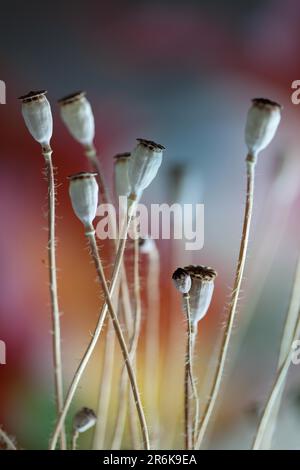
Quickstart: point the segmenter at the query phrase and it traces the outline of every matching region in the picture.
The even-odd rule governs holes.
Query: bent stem
[[[79,382],[93,352],[99,338],[107,312],[107,303],[105,302],[101,309],[93,336],[82,358],[69,387],[62,411],[56,423],[55,427],[49,446],[50,451],[55,449],[58,437],[78,386]],[[128,218],[123,230],[122,235],[120,239],[112,275],[109,294],[112,296],[117,282],[126,244],[128,229],[130,225],[132,214],[132,206],[129,207],[128,214]]]
[[[197,390],[193,372],[193,352],[195,341],[195,334],[192,329],[191,314],[190,309],[189,294],[183,295],[185,312],[187,317],[187,334],[188,336],[185,363],[185,385],[184,394],[185,398],[184,400],[185,404],[184,408],[185,422],[185,445],[186,449],[190,450],[195,447],[196,433],[198,428],[199,416],[199,402]],[[192,423],[192,410],[190,406],[190,387],[191,387],[195,410],[195,417]]]
[[[52,327],[53,359],[54,371],[55,397],[57,416],[61,413],[63,406],[63,386],[62,367],[61,348],[60,325],[60,318],[57,287],[56,266],[56,251],[55,228],[55,183],[53,166],[52,161],[52,150],[49,148],[43,150],[43,155],[45,160],[47,180],[48,182],[48,224],[49,228],[48,235],[48,255],[49,273],[50,291],[52,318]],[[62,450],[66,450],[66,436],[64,427],[62,427],[60,437],[60,445]]]
[[[211,394],[200,421],[199,432],[196,444],[196,449],[200,449],[202,443],[211,417],[217,402],[220,389],[231,337],[232,335],[237,306],[246,259],[249,237],[253,206],[255,172],[256,156],[249,153],[246,160],[247,166],[247,184],[246,201],[242,234],[239,254],[235,278],[234,285],[232,291],[228,318],[222,342],[221,349],[218,360],[218,366],[213,381]]]
[[[86,234],[89,240],[91,249],[91,253],[101,285],[103,289],[111,318],[119,344],[122,352],[130,383],[139,419],[144,442],[144,448],[149,451],[150,445],[147,426],[136,379],[126,344],[119,321],[115,313],[114,309],[105,277],[101,260],[98,251],[93,227],[90,227],[88,232]]]
[[[17,450],[17,448],[12,440],[4,430],[0,427],[0,442],[2,441],[6,446],[7,450]]]

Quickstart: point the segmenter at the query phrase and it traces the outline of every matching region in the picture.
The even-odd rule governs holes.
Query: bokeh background
[[[299,148],[300,108],[291,103],[291,83],[300,77],[299,39],[300,5],[297,0],[195,1],[47,1],[4,1],[0,8],[0,77],[7,85],[7,105],[0,105],[0,179],[1,229],[0,338],[7,344],[7,365],[0,365],[0,422],[23,448],[45,449],[55,420],[52,372],[50,320],[46,258],[46,186],[39,148],[25,129],[17,97],[32,89],[47,89],[54,116],[53,145],[58,184],[57,221],[59,280],[65,383],[67,387],[93,330],[101,300],[80,224],[73,215],[68,198],[66,175],[88,168],[80,147],[73,141],[60,120],[57,99],[76,90],[86,89],[96,117],[96,140],[107,180],[112,188],[113,154],[133,149],[137,136],[153,139],[167,147],[159,176],[144,194],[144,202],[203,202],[205,206],[205,245],[200,252],[185,252],[183,242],[158,241],[161,258],[161,319],[160,390],[161,448],[181,448],[183,444],[183,419],[182,412],[185,327],[179,298],[171,283],[171,274],[177,266],[195,263],[212,265],[219,273],[212,305],[206,318],[200,325],[197,353],[198,384],[203,402],[208,395],[209,381],[215,365],[239,248],[245,191],[245,147],[243,137],[245,119],[251,98],[263,95],[284,105],[282,123],[274,141],[258,160],[255,210],[248,261],[234,340],[213,425],[206,445],[210,448],[250,448],[260,414],[274,378],[280,339],[299,247]],[[281,448],[300,448],[299,366],[292,366],[274,445]],[[104,334],[81,383],[72,411],[81,405],[95,407],[100,377]],[[107,443],[112,429],[121,360],[117,352]],[[141,336],[138,366],[140,381],[145,373]],[[90,446],[91,433],[81,441],[82,448]],[[143,293],[143,318],[146,323],[147,309]],[[127,253],[127,267],[131,269],[132,254]],[[143,273],[147,268],[147,257],[142,257]],[[250,328],[242,327],[251,315]]]

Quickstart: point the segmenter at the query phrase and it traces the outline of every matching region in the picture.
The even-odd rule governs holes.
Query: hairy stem
[[[55,181],[52,160],[52,149],[43,149],[43,155],[45,159],[46,171],[48,186],[48,224],[49,228],[48,235],[48,253],[49,275],[52,318],[52,327],[53,361],[54,369],[55,399],[57,415],[58,417],[61,412],[63,407],[64,398],[63,393],[63,383],[62,368],[61,347],[60,318],[57,287],[56,264],[56,251],[55,228]],[[64,427],[62,427],[60,435],[60,446],[62,450],[66,450],[66,436]]]
[[[58,436],[67,414],[80,381],[83,373],[89,361],[99,338],[107,312],[107,303],[105,302],[100,312],[95,330],[91,340],[82,358],[69,387],[63,408],[58,420],[57,420],[53,434],[50,443],[49,448],[54,451],[58,437]],[[130,206],[128,214],[128,219],[123,229],[118,248],[114,266],[110,286],[110,297],[112,296],[117,282],[123,258],[127,237],[128,229],[131,221],[132,213],[132,206]]]
[[[256,157],[249,154],[246,159],[247,165],[247,184],[246,201],[242,234],[239,254],[235,278],[234,285],[232,291],[228,318],[224,334],[216,372],[213,381],[211,394],[200,422],[199,432],[196,444],[196,449],[200,449],[202,443],[210,420],[217,402],[228,352],[233,329],[237,306],[243,275],[246,259],[249,237],[252,214],[253,204],[255,171]]]
[[[135,309],[133,332],[130,342],[129,351],[133,366],[135,369],[135,364],[134,357],[136,354],[140,332],[141,320],[141,307],[140,290],[139,267],[139,240],[137,236],[136,226],[134,220],[134,230],[135,234],[134,247],[134,287]],[[127,382],[127,376],[123,368],[120,381],[120,397],[114,434],[113,443],[113,449],[119,449],[121,444],[125,428],[127,404],[127,393],[128,389]],[[130,413],[130,425],[133,443],[133,447],[136,449],[138,447],[138,443],[135,417],[134,413]],[[131,402],[130,408],[132,408],[132,404]]]
[[[145,403],[147,403],[149,418],[151,419],[150,426],[152,430],[152,442],[156,443],[155,448],[159,442],[159,374],[158,370],[160,362],[160,333],[159,329],[160,323],[160,261],[159,252],[155,244],[148,256],[149,260],[147,278],[147,312],[146,321],[145,344]]]
[[[98,276],[103,289],[111,318],[116,334],[123,356],[129,379],[139,419],[144,442],[145,449],[149,450],[150,445],[147,426],[142,405],[135,375],[131,362],[131,360],[122,331],[117,315],[115,313],[111,299],[100,257],[98,251],[94,232],[91,229],[87,234],[90,243],[92,258],[93,258]]]
[[[185,388],[184,392],[185,400],[184,398],[185,406],[184,408],[185,412],[185,445],[186,449],[190,450],[195,447],[196,434],[199,418],[199,403],[197,390],[193,370],[193,355],[195,334],[192,327],[190,307],[189,294],[183,295],[185,312],[187,317],[187,338],[188,336],[185,363]],[[190,388],[192,392],[192,397],[194,402],[195,414],[192,412],[190,396]],[[195,419],[191,419],[193,415]]]

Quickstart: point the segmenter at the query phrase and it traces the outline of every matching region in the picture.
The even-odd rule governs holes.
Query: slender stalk
[[[17,448],[12,440],[4,430],[0,427],[0,442],[2,441],[6,446],[7,450],[17,450]]]
[[[101,309],[93,336],[82,358],[69,387],[63,408],[58,420],[57,420],[53,434],[50,443],[49,447],[52,451],[55,449],[58,437],[59,434],[71,404],[79,383],[99,338],[107,312],[107,303],[105,302]],[[110,286],[110,296],[112,296],[116,285],[121,265],[126,244],[128,229],[131,223],[132,211],[132,205],[128,212],[128,219],[122,232],[120,239],[112,275]]]
[[[266,434],[271,418],[272,418],[274,409],[276,410],[278,402],[280,402],[286,381],[288,372],[291,362],[293,351],[292,347],[290,347],[282,364],[278,372],[270,394],[265,408],[262,415],[256,436],[255,437],[253,445],[252,450],[260,450],[264,437]],[[291,342],[291,346],[294,341],[298,339],[300,334],[300,312],[299,310],[297,322]]]
[[[126,416],[127,412],[128,398],[128,383],[126,371],[123,366],[120,378],[118,400],[118,408],[116,416],[117,416],[114,429],[111,450],[119,450],[121,445],[122,440],[125,427]],[[123,266],[121,281],[121,296],[124,315],[125,326],[129,336],[131,339],[129,352],[131,356],[132,353],[133,320],[133,316],[131,308],[131,304],[129,296],[128,286],[125,267]]]
[[[131,360],[122,331],[117,315],[115,313],[113,305],[111,300],[110,295],[101,261],[98,251],[94,232],[91,227],[89,232],[86,234],[89,240],[91,249],[91,254],[94,261],[99,280],[104,291],[110,315],[123,356],[129,379],[139,419],[144,442],[144,448],[149,451],[150,445],[147,426],[141,401],[135,374],[131,362]]]
[[[115,333],[111,318],[109,318],[106,334],[101,380],[98,398],[97,411],[97,416],[101,416],[101,420],[97,421],[93,438],[93,450],[99,450],[103,449],[105,440],[109,410],[109,405],[113,382],[113,370],[115,354]],[[114,310],[118,312],[120,284],[120,280],[119,278],[113,297]]]
[[[279,358],[277,368],[277,372],[279,372],[284,364],[284,362],[291,348],[297,325],[298,315],[300,307],[300,256],[299,256],[295,273],[288,311],[287,314],[283,333],[281,343]],[[273,404],[268,420],[265,417],[262,425],[261,423],[255,441],[255,449],[264,450],[268,450],[271,448],[273,436],[276,428],[277,419],[280,407],[284,389],[283,383],[280,391],[277,395],[277,397]]]
[[[160,323],[160,261],[159,252],[155,244],[153,250],[150,251],[147,278],[147,312],[146,321],[145,344],[145,403],[147,403],[149,418],[151,417],[150,426],[152,430],[152,442],[159,444],[159,438],[159,375],[158,371],[160,362],[160,333],[159,329]],[[156,444],[153,448],[157,448]]]
[[[109,411],[109,404],[111,396],[113,373],[113,369],[115,353],[115,335],[113,325],[111,320],[109,317],[105,340],[105,345],[103,363],[97,409],[97,416],[101,416],[101,425],[97,426],[94,433],[93,444],[93,450],[99,450],[104,449],[105,440],[107,428],[107,422]]]
[[[134,233],[135,237],[134,244],[134,287],[135,309],[133,332],[130,343],[129,352],[131,360],[132,360],[133,368],[135,368],[135,362],[134,357],[136,354],[140,332],[141,322],[141,305],[140,290],[139,267],[139,240],[137,236],[136,225],[134,220]],[[127,385],[127,377],[123,368],[120,381],[119,400],[119,405],[118,409],[113,441],[112,449],[119,449],[121,444],[124,432],[126,419],[128,386]],[[133,446],[136,450],[139,446],[138,441],[138,434],[136,428],[135,414],[130,412],[130,425],[133,444]],[[129,404],[131,409],[133,403]]]
[[[140,275],[139,268],[139,239],[137,229],[137,223],[135,218],[134,220],[134,287],[135,310],[134,315],[134,322],[133,343],[131,348],[132,352],[132,359],[133,367],[136,373],[137,354],[138,346],[139,339],[141,330],[141,315],[142,311],[141,300]],[[133,412],[134,404],[131,396],[130,398],[129,405],[130,412],[129,416],[130,420],[130,426],[133,448],[138,449],[140,448],[139,437],[137,432],[136,419],[135,415]]]
[[[187,345],[185,363],[185,384],[184,397],[185,407],[184,405],[185,413],[185,445],[186,449],[190,450],[195,447],[196,434],[199,418],[199,403],[197,390],[193,372],[193,352],[195,341],[195,334],[192,330],[191,314],[190,309],[189,294],[183,295],[185,311],[187,318],[187,334],[188,338]],[[190,389],[191,387],[195,410],[195,417],[192,421],[192,410],[190,404],[191,403],[190,396]]]
[[[72,436],[72,450],[77,450],[77,443],[79,435],[79,432],[76,430],[74,430]]]
[[[97,415],[101,416],[101,420],[97,421],[95,428],[93,439],[93,449],[95,450],[103,448],[107,425],[108,409],[112,386],[115,343],[115,337],[112,332],[113,328],[111,321],[108,323],[103,362],[102,375],[100,384],[100,388],[98,396]],[[95,147],[92,145],[85,148],[85,155],[91,163],[94,171],[97,172],[97,177],[99,182],[100,194],[104,203],[112,204],[111,196],[104,177],[100,160]],[[129,298],[127,278],[125,269],[122,262],[121,289],[121,294],[124,304],[125,321],[127,328],[130,323],[132,315]],[[108,215],[113,234],[115,253],[117,249],[117,236],[114,221],[111,220],[111,213],[108,211]],[[116,302],[119,302],[119,291],[116,296]]]
[[[255,166],[256,162],[256,156],[248,154],[246,161],[247,163],[247,184],[246,201],[243,226],[242,235],[239,254],[235,279],[230,302],[229,315],[223,338],[216,372],[213,381],[212,391],[200,422],[199,432],[196,444],[196,449],[200,449],[202,443],[211,417],[217,402],[228,352],[230,341],[232,335],[237,306],[243,275],[246,259],[252,214],[254,193]]]
[[[57,416],[61,413],[63,406],[63,402],[64,398],[63,393],[63,386],[62,367],[61,348],[60,317],[58,299],[56,270],[56,251],[55,228],[55,184],[54,171],[52,161],[52,150],[49,148],[43,150],[43,155],[45,159],[46,171],[48,186],[48,223],[49,227],[48,238],[48,259],[49,269],[50,291],[52,318],[52,327],[53,359],[54,371],[55,397]],[[62,427],[60,437],[60,446],[62,450],[66,450],[66,436],[64,427]]]

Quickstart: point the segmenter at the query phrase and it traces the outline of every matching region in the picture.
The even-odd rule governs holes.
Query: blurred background
[[[39,146],[31,138],[24,125],[17,97],[34,89],[47,89],[54,117],[53,149],[57,175],[57,249],[65,389],[69,384],[94,328],[101,299],[80,223],[73,215],[68,196],[67,174],[88,169],[80,145],[73,141],[60,119],[57,100],[67,94],[84,89],[92,105],[96,121],[96,143],[107,180],[112,189],[114,154],[133,149],[137,137],[149,138],[166,146],[163,164],[156,179],[144,194],[144,203],[205,203],[205,244],[200,252],[185,252],[183,241],[157,241],[161,259],[160,294],[161,298],[160,329],[159,393],[162,448],[183,448],[183,376],[185,341],[185,327],[180,298],[170,282],[175,267],[190,264],[207,264],[218,271],[213,302],[205,320],[200,323],[197,350],[198,383],[202,405],[207,397],[219,347],[239,249],[245,192],[245,165],[244,124],[251,98],[263,96],[279,102],[284,106],[280,127],[274,141],[260,157],[257,167],[255,207],[248,259],[235,335],[224,378],[217,412],[206,443],[207,448],[250,448],[263,406],[275,376],[281,334],[288,303],[299,245],[299,178],[300,108],[291,103],[291,82],[300,78],[299,32],[300,6],[298,0],[196,1],[127,1],[19,2],[1,1],[0,22],[0,79],[6,81],[7,105],[0,105],[0,180],[1,230],[0,337],[7,345],[7,365],[0,365],[0,422],[22,448],[45,449],[55,421],[47,263],[46,200],[47,190]],[[275,441],[276,448],[300,448],[300,369],[293,365],[290,372]],[[103,334],[78,390],[69,418],[81,406],[95,407],[101,373],[104,338]],[[107,433],[107,447],[114,424],[121,358],[116,347],[115,373]],[[145,373],[142,335],[140,341],[138,371],[142,388]],[[146,281],[143,277],[143,329],[147,320]],[[91,432],[79,441],[82,448],[90,447]],[[148,258],[142,254],[142,272],[146,277]],[[132,270],[132,254],[129,249],[126,260],[128,270]],[[127,433],[123,446],[131,445]]]

